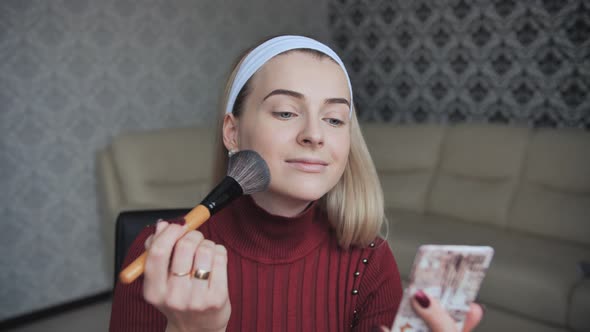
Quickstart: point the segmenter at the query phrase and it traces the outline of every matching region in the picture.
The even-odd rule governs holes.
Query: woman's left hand
[[[411,303],[414,310],[426,323],[430,328],[432,332],[458,332],[455,322],[447,312],[440,304],[438,300],[429,296],[424,291],[418,291],[412,298]],[[483,317],[483,309],[481,305],[475,303],[471,303],[467,314],[462,332],[470,332],[478,325]]]
[[[459,332],[456,326],[455,322],[445,309],[441,306],[438,300],[429,296],[422,291],[418,291],[411,299],[411,305],[414,310],[425,322],[429,327],[432,332]],[[483,317],[484,310],[482,306],[475,303],[471,303],[467,314],[462,332],[470,332],[478,325]],[[383,327],[382,330],[387,332],[389,329]]]

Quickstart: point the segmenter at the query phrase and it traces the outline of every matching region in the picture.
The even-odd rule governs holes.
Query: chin
[[[315,185],[317,186],[293,186],[284,191],[285,195],[301,201],[314,201],[318,200],[324,196],[331,188],[323,187]]]
[[[280,181],[278,176],[276,179],[279,181],[274,182],[271,179],[271,184],[269,190],[282,196],[301,201],[315,201],[321,198],[335,186],[337,182],[330,176],[325,174],[309,176],[310,175],[302,176],[299,174],[289,175],[282,176]]]
[[[298,193],[290,195],[292,196],[292,197],[302,201],[309,201],[307,202],[319,200],[321,198],[325,195],[325,192],[319,193],[314,193],[306,192],[304,193]]]

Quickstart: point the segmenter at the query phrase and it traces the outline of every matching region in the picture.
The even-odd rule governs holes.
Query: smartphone
[[[418,290],[422,290],[430,296],[436,298],[456,322],[458,330],[462,330],[465,318],[470,304],[476,297],[495,251],[489,246],[434,245],[423,245],[419,248],[412,267],[409,284],[405,291],[391,331],[396,332],[425,332],[430,331],[427,325],[413,310],[410,302],[411,298]]]

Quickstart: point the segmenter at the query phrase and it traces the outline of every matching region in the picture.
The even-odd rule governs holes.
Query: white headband
[[[248,80],[268,61],[275,56],[284,52],[295,49],[310,49],[318,51],[330,57],[340,65],[345,74],[350,92],[351,100],[350,116],[352,116],[352,89],[349,77],[345,67],[342,61],[334,51],[327,46],[313,39],[301,36],[288,35],[273,38],[263,43],[251,51],[245,58],[240,65],[230,90],[229,97],[226,107],[226,114],[231,113],[233,109],[237,96]]]

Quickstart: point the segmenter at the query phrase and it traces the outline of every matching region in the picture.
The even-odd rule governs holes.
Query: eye
[[[344,121],[340,120],[341,119],[332,118],[328,118],[324,120],[326,121],[331,125],[335,127],[339,127],[343,125],[344,125]]]
[[[289,119],[297,115],[293,114],[295,113],[284,111],[281,111],[277,112],[273,112],[272,114],[276,117],[280,119]]]

